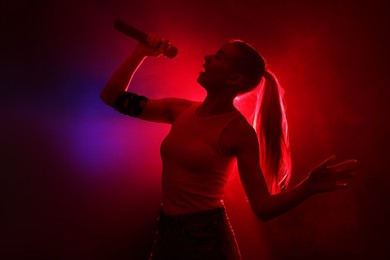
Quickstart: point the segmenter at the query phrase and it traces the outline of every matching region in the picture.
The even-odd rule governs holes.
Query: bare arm
[[[169,42],[156,35],[150,35],[148,39],[149,47],[142,44],[138,44],[135,49],[125,60],[113,74],[106,84],[100,95],[100,97],[104,103],[114,108],[119,97],[127,90],[133,76],[146,57],[150,56],[157,57],[161,55],[168,46]],[[140,113],[138,117],[145,120],[157,122],[172,123],[177,115],[187,107],[193,103],[192,101],[176,98],[167,98],[163,99],[146,99],[141,100],[138,104]],[[157,50],[157,46],[160,46]]]
[[[266,182],[261,169],[259,159],[259,151],[256,134],[254,131],[248,130],[248,135],[241,135],[246,136],[245,140],[239,148],[237,152],[237,159],[238,167],[242,183],[243,186],[251,206],[255,213],[261,220],[266,221],[278,216],[290,210],[306,199],[311,195],[307,186],[303,183],[285,192],[273,195],[269,193]]]
[[[105,86],[100,95],[100,97],[103,101],[105,103],[110,106],[114,106],[115,102],[119,95],[123,93],[127,88],[134,74],[143,61],[147,56],[145,50],[147,48],[140,44],[139,43],[133,52],[132,52],[120,66],[113,74],[108,81]]]
[[[262,220],[266,221],[285,213],[295,207],[306,199],[317,193],[322,192],[329,191],[341,188],[345,188],[349,178],[356,167],[356,160],[351,160],[335,165],[329,166],[334,160],[334,156],[328,159],[316,167],[309,173],[308,177],[295,187],[284,192],[276,194],[270,194],[260,166],[259,157],[259,152],[257,136],[253,129],[249,125],[241,129],[241,141],[236,144],[236,153],[239,171],[242,183],[248,199],[252,208],[257,216]]]

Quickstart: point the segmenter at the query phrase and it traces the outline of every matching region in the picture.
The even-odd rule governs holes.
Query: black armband
[[[148,100],[148,98],[144,96],[141,96],[137,94],[129,92],[125,92],[118,96],[113,107],[114,107],[114,109],[123,114],[128,115],[134,117],[139,117],[143,110],[143,105],[141,108],[141,104],[144,105]]]

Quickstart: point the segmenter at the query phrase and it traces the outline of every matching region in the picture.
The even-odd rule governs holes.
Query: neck
[[[222,114],[230,112],[236,110],[233,104],[234,96],[227,96],[229,95],[224,96],[219,94],[217,95],[213,95],[212,93],[208,93],[205,99],[199,108],[197,112],[199,116],[209,116]]]

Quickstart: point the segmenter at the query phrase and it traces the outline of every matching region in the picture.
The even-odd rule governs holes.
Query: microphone
[[[124,22],[120,20],[116,20],[114,24],[114,28],[128,36],[129,36],[135,39],[144,44],[148,45],[147,38],[148,38],[148,34]],[[167,49],[165,50],[163,54],[169,58],[175,58],[178,53],[178,49],[170,44],[169,44]]]

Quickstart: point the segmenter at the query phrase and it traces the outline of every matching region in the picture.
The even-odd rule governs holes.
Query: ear
[[[230,84],[234,85],[241,84],[244,80],[244,75],[241,73],[236,73],[238,72],[231,74],[227,80],[227,83]]]

